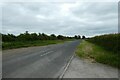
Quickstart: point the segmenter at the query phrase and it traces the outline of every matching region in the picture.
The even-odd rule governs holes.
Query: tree
[[[32,40],[38,40],[39,39],[37,34],[35,33],[33,33],[30,35]]]
[[[39,40],[43,40],[44,39],[41,33],[39,33],[38,38]]]
[[[16,36],[12,34],[1,34],[2,36],[2,41],[5,42],[18,41],[29,41],[42,40],[57,40],[57,39],[61,40],[68,39],[72,39],[77,38],[75,39],[79,39],[82,37],[79,35],[75,35],[75,37],[72,37],[60,35],[56,36],[55,34],[51,34],[49,37],[47,34],[41,33],[43,34],[39,33],[40,34],[34,33],[30,33],[27,31],[23,33],[22,33],[17,36]]]
[[[81,39],[81,37],[82,36],[78,35],[78,39]]]
[[[54,40],[58,39],[57,38],[55,34],[51,34],[50,37],[50,39]]]
[[[83,39],[87,38],[83,35],[82,38]]]
[[[32,39],[31,38],[31,34],[27,33],[29,32],[27,30],[26,32],[17,36],[17,40],[20,41],[31,41]]]
[[[60,35],[58,35],[57,38],[63,40],[64,38],[64,36]]]
[[[75,35],[74,38],[77,39],[77,35]]]
[[[12,34],[6,34],[8,35],[2,34],[2,40],[3,42],[7,42],[16,41],[16,36]]]
[[[27,32],[26,30],[25,34],[29,34],[28,30]]]
[[[42,34],[43,40],[49,40],[49,36],[43,33]]]

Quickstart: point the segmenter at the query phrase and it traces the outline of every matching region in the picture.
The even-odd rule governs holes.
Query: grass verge
[[[39,40],[37,41],[23,41],[19,42],[21,41],[17,42],[3,42],[2,44],[2,48],[3,50],[10,49],[18,48],[25,47],[38,46],[50,45],[51,44],[64,43],[66,41],[72,41],[70,40],[45,40],[43,41]]]
[[[112,52],[107,51],[101,47],[99,46],[84,40],[83,40],[77,48],[76,53],[79,57],[90,60],[93,62],[97,62],[109,65],[115,67],[120,68],[119,61],[120,63],[120,60],[118,54],[116,54]]]

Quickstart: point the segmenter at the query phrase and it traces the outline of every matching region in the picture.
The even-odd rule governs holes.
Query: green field
[[[25,47],[37,46],[41,46],[53,44],[62,43],[66,41],[72,41],[70,40],[39,40],[35,41],[22,41],[8,42],[2,42],[2,48],[3,50],[8,49],[18,48]]]
[[[77,48],[76,53],[79,57],[80,57],[84,59],[87,59],[92,62],[97,62],[109,65],[111,66],[120,68],[119,61],[120,63],[120,60],[118,56],[118,54],[116,54],[110,51],[105,50],[103,47],[97,45],[90,42],[84,40],[84,42],[83,40]]]

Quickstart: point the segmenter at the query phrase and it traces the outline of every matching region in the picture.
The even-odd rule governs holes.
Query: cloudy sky
[[[59,34],[68,36],[81,35],[92,36],[104,34],[109,33],[117,33],[118,29],[118,3],[116,2],[13,2],[9,3],[4,3],[4,5],[2,5],[2,33],[10,33],[18,35],[19,33],[23,33],[26,31],[39,33],[53,34],[53,33],[57,35]]]

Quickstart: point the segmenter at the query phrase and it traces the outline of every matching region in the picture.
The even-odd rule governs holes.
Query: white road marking
[[[44,56],[54,51],[50,51],[50,52],[45,53],[40,56]]]
[[[62,80],[64,76],[64,75],[68,68],[70,64],[73,59],[75,54],[71,56],[68,62],[64,67],[64,71],[62,73],[59,77],[59,80]]]

